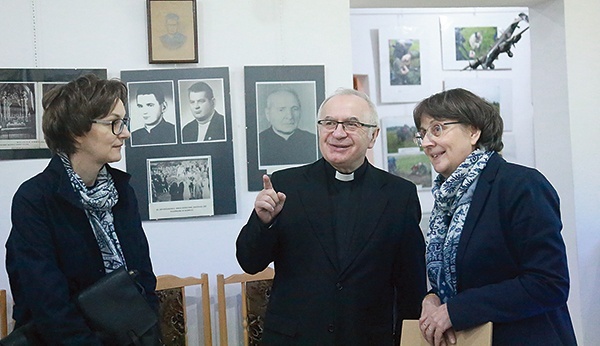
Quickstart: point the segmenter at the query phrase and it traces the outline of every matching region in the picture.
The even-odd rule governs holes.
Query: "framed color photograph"
[[[506,28],[514,21],[515,17],[521,10],[513,8],[504,12],[489,12],[482,10],[472,13],[461,13],[439,16],[442,48],[442,64],[444,70],[462,70],[468,68],[469,64],[479,58],[485,57]],[[506,54],[500,54],[494,62],[495,69],[511,69],[511,58]]]
[[[411,181],[416,185],[418,189],[428,189],[432,187],[433,178],[435,173],[433,170],[429,160],[420,148],[414,143],[413,139],[417,130],[410,116],[386,117],[382,119],[382,130],[384,133],[384,159],[387,164],[387,170],[391,173]]]
[[[427,61],[431,59],[430,46],[432,41],[419,27],[404,26],[392,28],[379,28],[379,56],[381,99],[381,103],[407,103],[416,102],[430,95],[431,91],[430,74],[431,69],[426,66]]]
[[[512,82],[510,79],[484,78],[449,78],[444,81],[444,90],[458,88],[462,88],[468,90],[492,103],[498,110],[503,120],[504,132],[509,132],[513,131],[513,110],[512,87]]]
[[[196,0],[147,0],[149,63],[194,63],[198,62],[198,50],[196,4]]]

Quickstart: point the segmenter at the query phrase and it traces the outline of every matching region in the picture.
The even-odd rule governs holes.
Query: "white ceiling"
[[[416,8],[439,7],[526,7],[550,1],[552,0],[349,0],[350,8]]]

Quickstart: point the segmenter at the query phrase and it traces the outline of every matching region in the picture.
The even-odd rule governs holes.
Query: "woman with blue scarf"
[[[85,75],[67,84],[56,86],[45,93],[43,100],[44,112],[42,126],[47,145],[54,154],[44,171],[23,183],[13,197],[11,214],[12,228],[6,244],[6,264],[14,303],[13,314],[15,329],[31,322],[36,340],[28,340],[34,345],[97,345],[110,344],[115,340],[102,340],[96,336],[76,306],[73,298],[107,274],[121,267],[139,271],[138,280],[144,289],[147,301],[157,310],[158,302],[154,292],[156,283],[150,260],[148,243],[142,227],[137,200],[129,181],[129,175],[107,165],[121,159],[122,146],[130,134],[124,105],[127,99],[127,88],[119,80],[104,80],[92,75]]]
[[[452,89],[434,95],[420,102],[416,107],[413,114],[417,130],[415,141],[429,158],[438,175],[432,189],[435,202],[429,222],[426,257],[428,278],[432,288],[423,300],[420,326],[423,336],[432,345],[450,345],[456,342],[455,331],[463,330],[493,321],[493,345],[577,345],[567,305],[569,286],[569,276],[564,242],[561,235],[562,224],[560,217],[559,198],[555,190],[543,175],[534,169],[506,162],[499,153],[502,149],[503,122],[496,107],[465,89]]]

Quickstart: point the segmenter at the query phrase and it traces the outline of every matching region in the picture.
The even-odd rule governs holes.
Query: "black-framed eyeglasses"
[[[427,135],[430,139],[435,138],[442,136],[446,126],[456,124],[460,124],[460,121],[452,121],[454,122],[437,123],[432,125],[428,128],[424,130],[418,131],[415,135],[413,141],[420,147],[422,147],[422,143],[425,136]]]
[[[358,130],[364,127],[367,128],[375,128],[378,126],[376,125],[363,123],[355,120],[340,121],[323,119],[325,120],[317,120],[317,124],[321,126],[328,131],[335,131],[340,123],[346,132],[353,132]]]
[[[122,133],[124,129],[128,124],[130,119],[128,118],[119,118],[111,121],[107,120],[102,120],[94,119],[90,122],[95,123],[107,125],[111,125],[113,134],[118,135]]]

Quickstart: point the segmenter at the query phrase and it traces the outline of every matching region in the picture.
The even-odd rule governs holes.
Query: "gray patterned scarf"
[[[430,283],[444,304],[457,293],[456,256],[459,240],[470,205],[473,193],[480,175],[493,152],[475,149],[446,180],[441,174],[435,180],[432,190],[435,201],[429,223],[429,229],[427,235],[426,254],[427,272]]]
[[[70,179],[71,184],[80,198],[101,252],[104,264],[105,272],[108,273],[126,264],[118,238],[114,228],[112,208],[118,201],[118,194],[111,176],[104,165],[97,176],[96,184],[92,187],[88,188],[80,177],[73,169],[67,155],[59,152],[59,155]]]

